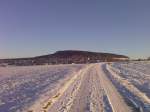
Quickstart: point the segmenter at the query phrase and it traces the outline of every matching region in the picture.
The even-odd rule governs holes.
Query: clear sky
[[[58,50],[84,50],[115,53],[124,54],[129,56],[132,58],[138,58],[140,57],[144,58],[150,56],[150,0],[0,0],[0,58],[22,57],[33,56],[48,54],[52,53]]]

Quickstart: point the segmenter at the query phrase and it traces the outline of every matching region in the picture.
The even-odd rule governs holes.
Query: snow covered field
[[[43,97],[40,95],[46,95],[47,91],[48,92],[50,96],[51,93],[57,89],[67,80],[71,77],[73,73],[78,71],[84,66],[80,65],[76,66],[77,65],[60,65],[56,66],[39,66],[19,67],[0,67],[0,112],[20,112],[31,106],[29,105],[31,105],[42,98],[39,97]]]
[[[143,110],[145,112],[150,112],[150,62],[146,61],[148,62],[144,61],[146,62],[130,62],[114,63],[110,66],[109,67],[110,71],[114,72],[118,75],[112,75],[111,78],[118,87],[119,89],[119,84],[122,93],[125,97],[126,98],[130,99],[131,102],[135,104],[133,105],[137,107],[137,108],[141,108],[141,112]],[[124,93],[123,92],[122,92],[124,89]]]
[[[39,66],[17,67],[0,67],[0,112],[150,112],[150,62],[117,62],[108,64],[107,63],[93,64],[78,65],[74,64],[72,65],[49,65]]]
[[[115,63],[113,66],[119,70],[120,70],[120,76],[124,78],[130,82],[135,86],[141,91],[144,93],[150,98],[150,62],[133,62],[131,63]]]

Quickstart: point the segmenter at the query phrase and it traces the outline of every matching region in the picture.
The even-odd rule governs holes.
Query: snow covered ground
[[[145,112],[150,112],[150,62],[146,61],[148,62],[144,61],[146,62],[130,62],[114,63],[110,66],[109,67],[109,72],[110,70],[112,75],[113,74],[113,76],[111,76],[111,78],[118,87],[119,88],[120,86],[120,89],[122,93],[125,97],[126,98],[130,99],[130,100],[138,109],[139,107],[141,111],[143,110]],[[124,93],[123,93],[122,91],[124,91]]]
[[[150,66],[150,62],[115,62],[117,63],[106,64],[108,63],[92,64],[78,65],[74,64],[70,65],[49,65],[39,66],[17,67],[0,67],[0,112],[150,112]]]
[[[61,65],[53,66],[49,65],[51,66],[39,66],[19,67],[0,67],[0,112],[20,112],[24,110],[25,110],[35,103],[36,101],[40,100],[41,95],[46,95],[47,91],[49,94],[49,95],[53,93],[51,92],[54,91],[60,87],[63,83],[71,77],[72,77],[72,74],[80,70],[83,66],[84,65]]]

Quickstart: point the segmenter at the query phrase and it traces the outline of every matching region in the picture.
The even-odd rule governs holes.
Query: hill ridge
[[[28,58],[22,58],[6,59],[0,59],[0,63],[8,63],[10,65],[35,65],[52,64],[67,64],[78,63],[76,64],[85,63],[92,63],[101,62],[118,61],[127,60],[130,58],[124,55],[120,55],[111,53],[93,52],[89,51],[73,50],[63,50],[61,51],[56,51],[56,52],[52,54],[44,55]]]

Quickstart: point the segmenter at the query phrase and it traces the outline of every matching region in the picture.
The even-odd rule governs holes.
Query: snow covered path
[[[62,93],[59,93],[60,96],[54,97],[53,98],[49,100],[47,108],[42,111],[45,112],[131,112],[130,108],[126,104],[121,96],[108,78],[107,78],[105,70],[105,64],[91,64],[93,65],[89,65],[78,74],[75,80],[74,78],[68,87],[68,89]],[[51,101],[55,101],[54,103]]]

